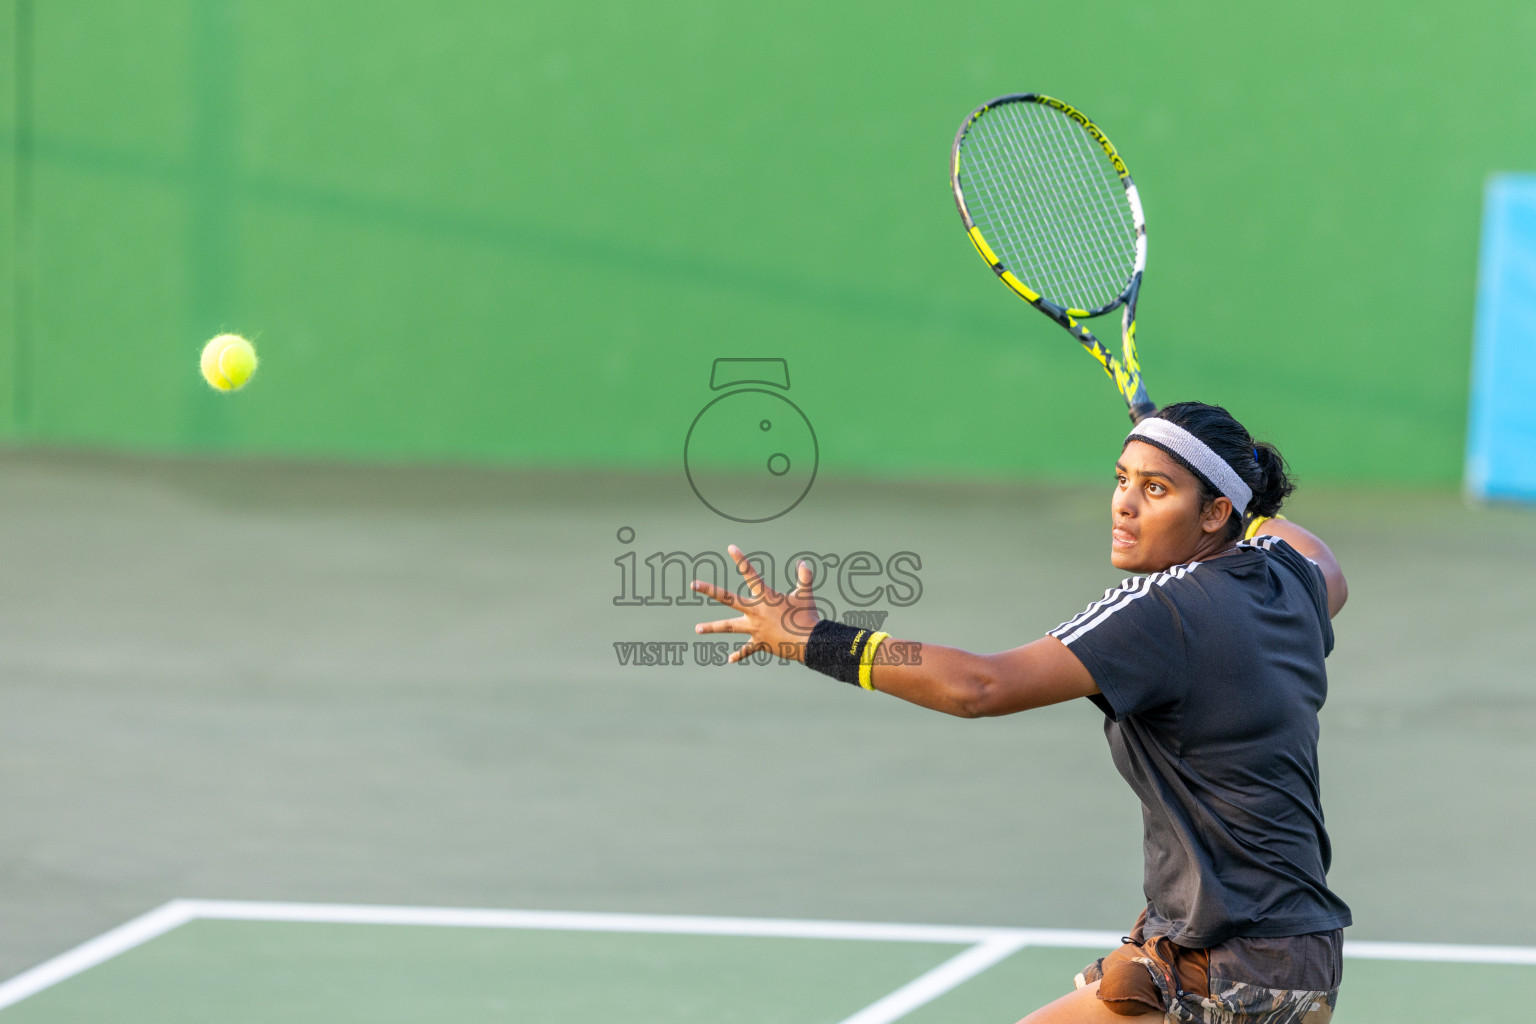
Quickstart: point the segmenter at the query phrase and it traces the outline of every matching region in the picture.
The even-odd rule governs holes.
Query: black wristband
[[[833,620],[823,619],[816,624],[806,642],[804,663],[807,667],[854,686],[860,685],[860,665],[863,648],[872,635],[872,631],[849,626]]]

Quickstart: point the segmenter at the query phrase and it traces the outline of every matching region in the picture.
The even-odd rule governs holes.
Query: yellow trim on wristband
[[[1285,516],[1278,514],[1272,517],[1264,516],[1256,517],[1248,526],[1243,535],[1243,540],[1253,540],[1257,535],[1259,530],[1264,523],[1272,519],[1285,520]]]
[[[876,650],[883,641],[889,638],[889,634],[884,632],[875,632],[865,645],[861,654],[859,673],[859,685],[864,689],[873,691],[872,674],[872,668]]]

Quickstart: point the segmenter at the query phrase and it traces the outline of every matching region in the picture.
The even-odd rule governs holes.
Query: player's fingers
[[[751,629],[748,621],[744,616],[732,619],[720,620],[697,624],[695,628],[696,633],[750,633]]]
[[[747,584],[750,592],[756,598],[761,598],[766,590],[760,575],[755,567],[735,545],[728,545],[728,551],[736,563],[737,567]]]
[[[693,590],[711,599],[737,610],[742,610],[739,597],[733,592],[704,581],[694,580],[691,585]]]
[[[757,651],[768,648],[767,644],[756,641],[750,641],[729,655],[727,659],[727,663],[738,663]]]
[[[808,563],[803,560],[798,563],[797,571],[798,590],[809,593],[814,575]]]

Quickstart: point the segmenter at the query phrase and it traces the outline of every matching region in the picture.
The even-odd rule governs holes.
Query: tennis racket
[[[1128,406],[1133,423],[1155,410],[1142,380],[1135,344],[1136,308],[1146,257],[1145,225],[1138,191],[1121,157],[1103,132],[1081,112],[1059,100],[1038,93],[1002,96],[976,109],[963,122],[954,141],[951,164],[952,187],[961,218],[976,250],[1010,289],[1071,333],[1106,371]],[[1118,358],[1078,321],[1114,311],[1122,307],[1122,355]]]

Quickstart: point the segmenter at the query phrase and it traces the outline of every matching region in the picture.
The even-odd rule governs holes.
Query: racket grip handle
[[[1156,405],[1150,401],[1143,401],[1132,406],[1129,411],[1129,417],[1133,425],[1139,422],[1156,411]]]

